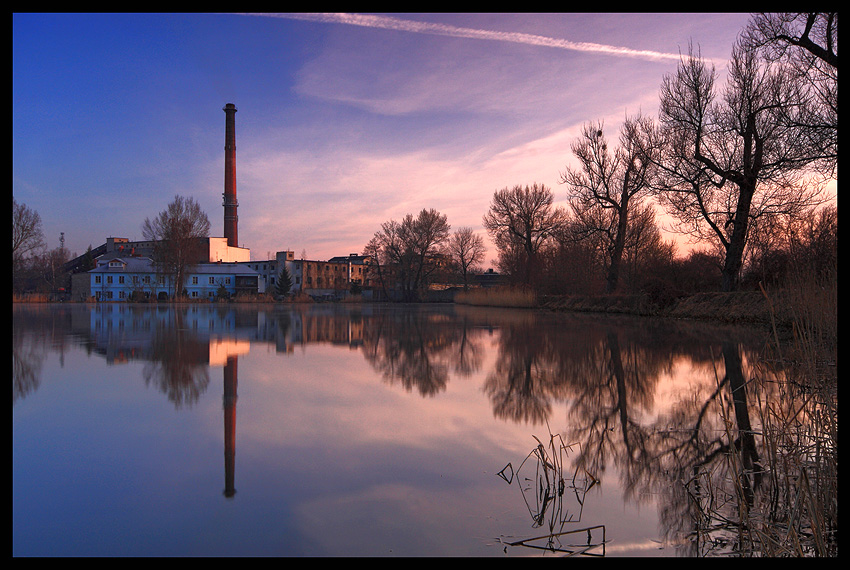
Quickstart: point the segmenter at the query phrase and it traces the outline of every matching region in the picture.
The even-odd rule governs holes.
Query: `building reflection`
[[[71,307],[67,320],[69,337],[83,338],[90,353],[99,355],[110,365],[125,365],[135,361],[143,364],[142,375],[146,384],[164,394],[176,408],[188,408],[196,404],[210,386],[210,370],[220,368],[223,372],[222,406],[225,480],[223,495],[229,499],[235,496],[237,412],[239,374],[238,369],[239,358],[249,353],[252,344],[273,345],[277,353],[290,354],[300,345],[325,343],[357,349],[363,345],[364,319],[357,314],[329,306],[266,311],[246,310],[234,306],[101,304],[91,307]],[[12,381],[22,385],[14,397],[22,396],[37,388],[40,357],[29,358],[13,348],[13,366],[20,369]]]

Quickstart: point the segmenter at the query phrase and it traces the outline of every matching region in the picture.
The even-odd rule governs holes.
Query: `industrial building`
[[[214,298],[221,285],[230,294],[273,294],[282,268],[286,267],[292,282],[290,293],[302,293],[315,298],[343,298],[354,289],[367,289],[371,284],[367,275],[368,261],[366,257],[353,254],[324,261],[296,259],[292,251],[279,251],[272,260],[251,261],[250,249],[238,246],[238,213],[236,162],[235,104],[229,103],[224,106],[225,118],[225,138],[223,210],[223,237],[199,238],[198,256],[190,268],[187,279],[182,288],[190,298],[201,299]],[[75,300],[124,301],[142,295],[146,298],[171,298],[176,288],[156,269],[154,241],[134,241],[121,237],[109,237],[104,244],[68,262],[64,267],[71,275],[71,298]]]
[[[98,301],[128,301],[167,300],[174,296],[175,286],[165,274],[158,271],[154,261],[149,257],[132,256],[98,260],[96,268],[81,274],[89,278],[90,297]],[[181,289],[187,298],[194,300],[212,300],[223,296],[228,297],[257,292],[259,274],[242,264],[232,263],[200,263],[192,266]]]

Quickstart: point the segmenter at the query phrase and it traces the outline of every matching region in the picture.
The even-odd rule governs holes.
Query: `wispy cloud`
[[[609,55],[644,59],[653,61],[666,60],[680,60],[681,54],[667,53],[585,42],[578,42],[526,33],[485,30],[454,26],[436,23],[415,21],[386,16],[342,13],[255,13],[244,15],[263,17],[304,20],[332,24],[340,24],[393,30],[414,33],[508,42],[575,51],[601,53]]]

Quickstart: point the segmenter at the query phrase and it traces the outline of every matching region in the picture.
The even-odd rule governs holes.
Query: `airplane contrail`
[[[601,53],[652,60],[681,60],[681,54],[674,54],[645,50],[637,50],[628,48],[585,42],[578,42],[525,33],[482,30],[441,24],[400,19],[395,17],[344,13],[250,13],[244,15],[303,20],[324,23],[333,23],[394,30],[416,33],[509,42],[576,51]]]

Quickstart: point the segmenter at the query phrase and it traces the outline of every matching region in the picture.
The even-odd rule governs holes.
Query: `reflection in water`
[[[38,393],[45,355],[76,345],[114,365],[135,361],[142,363],[144,384],[155,388],[178,410],[192,407],[210,387],[210,366],[223,367],[225,497],[235,497],[236,415],[239,356],[252,345],[271,346],[281,359],[318,343],[357,351],[387,385],[430,398],[446,392],[453,380],[479,375],[494,418],[533,428],[565,423],[549,441],[549,449],[541,443],[534,451],[538,475],[554,465],[573,476],[540,480],[535,475],[534,501],[526,501],[535,528],[546,527],[548,546],[577,531],[566,526],[580,521],[587,490],[613,467],[625,502],[657,504],[663,538],[684,555],[740,551],[746,512],[777,493],[775,485],[766,489],[770,466],[764,458],[759,402],[802,411],[806,407],[778,396],[780,373],[752,367],[765,341],[761,331],[670,321],[491,310],[458,306],[318,305],[251,309],[234,305],[114,305],[13,307],[13,405]],[[783,515],[775,499],[769,506],[774,518]],[[720,516],[734,524],[721,526],[717,524]],[[514,544],[530,545],[530,536]],[[576,504],[564,503],[570,493]]]
[[[150,350],[145,352],[146,356],[143,374],[146,384],[155,387],[161,392],[178,408],[191,405],[197,402],[201,394],[205,392],[209,384],[209,341],[186,332],[187,315],[185,310],[169,311],[170,319],[164,317],[157,320],[150,336]]]
[[[224,496],[231,499],[236,493],[235,484],[235,458],[236,426],[236,410],[238,377],[237,368],[239,359],[235,356],[228,356],[224,369],[224,394],[223,398],[224,418],[225,464],[225,483]]]

